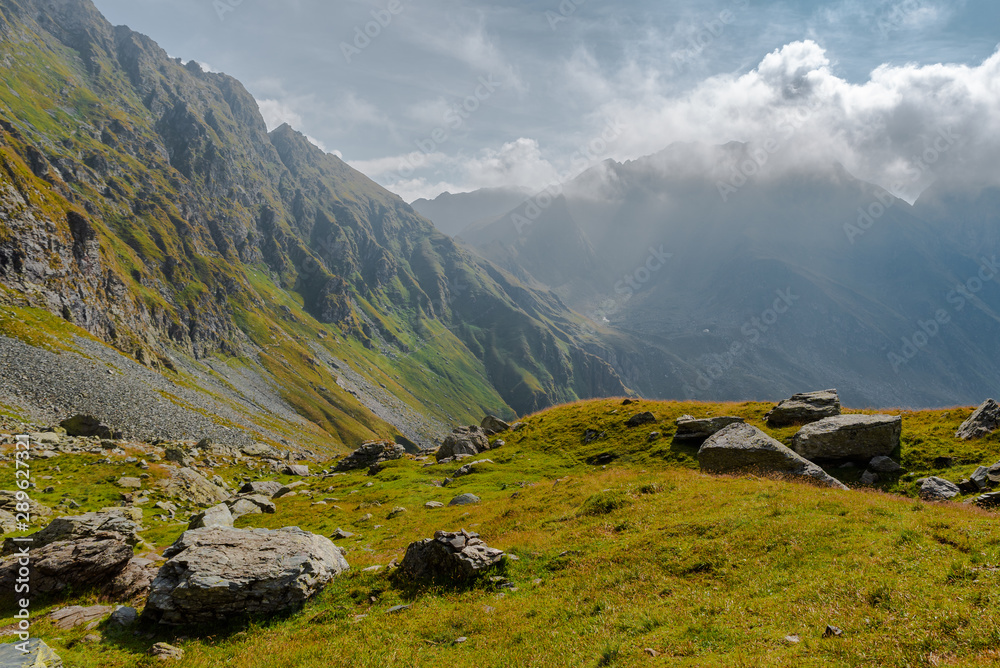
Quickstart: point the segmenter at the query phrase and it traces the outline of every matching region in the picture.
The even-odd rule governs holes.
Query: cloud
[[[1000,119],[994,111],[1000,107],[1000,50],[978,66],[948,64],[881,66],[872,72],[868,81],[857,85],[835,75],[826,51],[814,41],[793,42],[766,55],[755,69],[743,75],[720,75],[707,79],[682,96],[648,95],[640,101],[623,96],[600,106],[601,115],[617,118],[624,128],[613,150],[617,158],[633,158],[681,140],[720,145],[735,140],[758,145],[776,143],[787,164],[840,162],[855,176],[878,184],[911,201],[936,178],[981,185],[1000,184]],[[953,138],[946,145],[941,136]]]

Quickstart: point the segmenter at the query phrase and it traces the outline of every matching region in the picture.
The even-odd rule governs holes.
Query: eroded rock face
[[[732,473],[744,471],[763,473],[774,473],[803,478],[820,485],[840,489],[848,489],[844,485],[827,474],[823,469],[804,458],[752,425],[738,423],[730,425],[709,438],[701,447],[698,454],[699,465],[703,471],[714,473]]]
[[[776,427],[810,423],[826,418],[841,415],[841,405],[837,391],[834,389],[821,391],[797,394],[786,400],[782,401],[765,416],[769,426]]]
[[[371,469],[385,462],[402,458],[405,454],[405,448],[398,444],[386,441],[378,441],[366,443],[339,462],[335,468],[336,471],[347,471],[359,469]]]
[[[426,579],[462,581],[476,577],[499,563],[503,557],[503,551],[489,547],[476,534],[463,531],[457,532],[436,531],[434,538],[411,543],[408,547],[400,567],[413,578],[422,580]]]
[[[78,540],[53,542],[40,548],[31,548],[31,591],[40,594],[57,593],[71,586],[78,588],[100,587],[108,583],[122,571],[133,556],[133,549],[119,533],[102,532],[93,536]],[[14,553],[0,560],[0,585],[3,591],[12,591],[19,570],[18,555]]]
[[[350,568],[340,550],[327,538],[292,527],[277,530],[216,528],[188,530],[163,554],[170,559],[161,569],[152,583],[143,617],[163,624],[184,625],[218,621],[249,615],[272,614],[296,607],[318,592],[336,576]]]
[[[732,424],[743,423],[745,418],[730,416],[725,416],[702,419],[697,419],[689,415],[685,415],[676,420],[677,430],[673,440],[692,445],[699,445],[718,432]]]
[[[36,549],[56,542],[65,541],[73,542],[107,533],[117,534],[121,540],[132,546],[137,545],[140,540],[137,533],[143,529],[138,523],[117,513],[92,512],[81,515],[56,518],[46,527],[32,535],[32,548]],[[6,539],[3,549],[3,555],[13,554],[17,546],[12,539]]]
[[[438,461],[453,458],[460,455],[475,456],[490,449],[490,445],[486,433],[481,427],[474,426],[456,428],[453,433],[447,436],[435,456]]]
[[[956,438],[964,440],[971,440],[985,437],[1000,428],[1000,405],[994,399],[990,399],[985,402],[974,412],[970,418],[963,423],[956,433]]]
[[[867,461],[879,456],[888,456],[899,446],[902,426],[901,416],[879,415],[852,415],[830,417],[807,425],[794,436],[792,447],[797,453],[810,460],[825,459],[855,459]]]

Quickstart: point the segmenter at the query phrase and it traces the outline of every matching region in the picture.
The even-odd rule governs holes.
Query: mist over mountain
[[[437,229],[450,236],[459,236],[468,228],[491,222],[516,206],[533,194],[532,189],[513,187],[511,188],[488,188],[474,191],[470,193],[443,193],[432,200],[421,198],[411,202],[411,206],[421,215],[434,222]]]
[[[618,333],[619,370],[626,382],[646,395],[668,398],[745,399],[757,396],[780,396],[799,387],[836,385],[853,405],[942,405],[971,402],[994,391],[1000,367],[1000,285],[997,281],[996,190],[969,193],[929,190],[914,206],[854,177],[838,164],[804,166],[793,154],[735,142],[724,146],[678,144],[648,157],[623,163],[606,161],[559,188],[559,196],[547,191],[463,237],[476,251],[525,280],[550,287],[570,305]]]

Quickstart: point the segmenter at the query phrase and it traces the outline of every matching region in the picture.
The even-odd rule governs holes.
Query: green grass
[[[524,431],[506,435],[507,445],[487,454],[496,463],[443,487],[435,486],[458,467],[398,460],[374,478],[358,472],[325,480],[313,479],[298,495],[277,500],[278,514],[242,517],[237,526],[296,526],[328,536],[339,526],[357,535],[341,543],[353,568],[295,614],[218,629],[180,630],[188,639],[177,640],[165,629],[151,629],[152,638],[107,630],[100,645],[83,644],[84,629],[57,633],[42,620],[36,628],[72,666],[109,668],[156,665],[144,654],[157,639],[175,642],[187,651],[179,667],[231,665],[250,668],[407,665],[445,666],[463,662],[486,666],[998,666],[1000,538],[995,515],[956,503],[930,504],[915,500],[912,482],[892,480],[884,491],[836,491],[755,476],[713,477],[697,471],[693,450],[670,446],[673,418],[687,412],[697,415],[739,414],[758,424],[768,405],[643,402],[624,407],[618,399],[561,406],[527,418]],[[517,590],[502,590],[487,578],[463,588],[416,587],[384,570],[365,574],[363,568],[401,558],[407,545],[440,529],[478,531],[488,543],[519,557],[504,572]],[[944,453],[962,464],[946,476],[955,480],[967,464],[1000,460],[996,436],[970,445],[948,437],[970,410],[905,413],[902,460],[918,474],[926,472],[925,463]],[[63,493],[81,496],[85,510],[108,504],[111,478],[137,472],[66,457],[37,463],[36,476],[62,469],[56,492],[38,499],[51,504]],[[426,501],[445,501],[465,491],[479,495],[481,505],[426,510]],[[145,532],[146,540],[163,548],[185,528],[176,522]],[[660,422],[634,429],[623,426],[629,416],[650,409]],[[606,451],[618,455],[611,464],[594,466],[584,462]],[[232,466],[219,472],[233,482],[250,472]],[[586,445],[581,436],[590,427],[608,436]],[[822,638],[827,623],[843,629],[842,637]],[[0,479],[8,487],[13,473],[4,467]],[[410,604],[405,612],[389,615],[389,607]],[[770,432],[787,440],[794,428]],[[58,605],[42,602],[36,616]],[[663,438],[648,443],[649,432],[660,431]],[[408,512],[388,520],[396,505]],[[801,637],[796,645],[783,640],[789,634]]]

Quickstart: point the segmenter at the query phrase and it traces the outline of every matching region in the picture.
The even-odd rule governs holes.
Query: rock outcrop
[[[744,418],[731,416],[725,416],[702,419],[697,419],[689,415],[683,415],[675,421],[677,429],[673,440],[688,445],[699,445],[718,432],[732,424],[745,422]]]
[[[855,459],[868,461],[877,456],[888,456],[899,447],[902,427],[901,416],[879,415],[859,415],[853,414],[831,417],[806,425],[794,436],[792,447],[797,453],[810,460],[835,459]]]
[[[447,459],[451,459],[460,455],[475,456],[490,449],[490,445],[486,432],[479,426],[457,427],[451,434],[447,436],[435,456],[438,462]]]
[[[487,435],[493,435],[505,432],[510,429],[510,425],[506,422],[492,415],[487,415],[482,421],[480,426],[485,431]]]
[[[189,524],[189,529],[212,528],[233,528],[234,518],[227,503],[220,503],[192,517]]]
[[[71,586],[77,589],[104,586],[115,578],[125,567],[133,556],[133,549],[119,533],[101,532],[91,537],[70,541],[58,541],[31,550],[31,591],[36,594],[48,594],[60,592]],[[18,555],[12,554],[0,560],[0,587],[4,591],[13,591],[19,568]]]
[[[820,467],[805,459],[754,426],[739,423],[730,425],[709,438],[700,448],[698,454],[699,465],[703,471],[720,474],[741,472],[772,473],[806,479],[820,485],[840,489],[848,489],[844,485],[829,475]]]
[[[37,638],[30,638],[23,647],[28,650],[25,654],[13,643],[6,643],[0,644],[0,667],[7,668],[64,668],[64,664],[61,658],[43,641]]]
[[[33,550],[58,542],[72,542],[94,537],[101,534],[114,533],[124,542],[131,546],[137,545],[140,541],[137,533],[143,529],[140,524],[117,513],[92,512],[76,516],[68,516],[54,519],[43,529],[31,535],[32,541],[31,546]],[[12,539],[6,539],[3,549],[3,555],[13,554],[17,546]]]
[[[399,567],[411,577],[418,580],[429,580],[465,581],[476,577],[499,563],[503,557],[503,551],[489,547],[477,535],[463,530],[459,532],[436,531],[434,538],[411,543]]]
[[[768,425],[774,427],[780,427],[798,424],[805,424],[841,414],[841,405],[837,391],[833,389],[821,391],[797,394],[786,400],[782,401],[766,415]]]
[[[169,478],[159,482],[167,496],[173,496],[183,498],[198,506],[206,508],[223,502],[230,497],[230,492],[208,480],[197,471],[186,467],[173,470]]]
[[[335,577],[349,568],[340,550],[327,538],[291,527],[277,530],[258,529],[248,530],[217,528],[198,529],[185,532],[163,555],[169,559],[152,583],[143,617],[163,624],[182,625],[214,622],[250,615],[268,615],[295,608],[319,591]]]
[[[980,406],[960,427],[956,433],[956,438],[964,440],[971,440],[985,437],[1000,428],[1000,405],[994,399],[989,399]]]
[[[336,465],[335,470],[341,472],[360,469],[376,469],[384,462],[401,459],[405,454],[405,448],[397,443],[386,441],[375,441],[364,444],[342,460]]]

